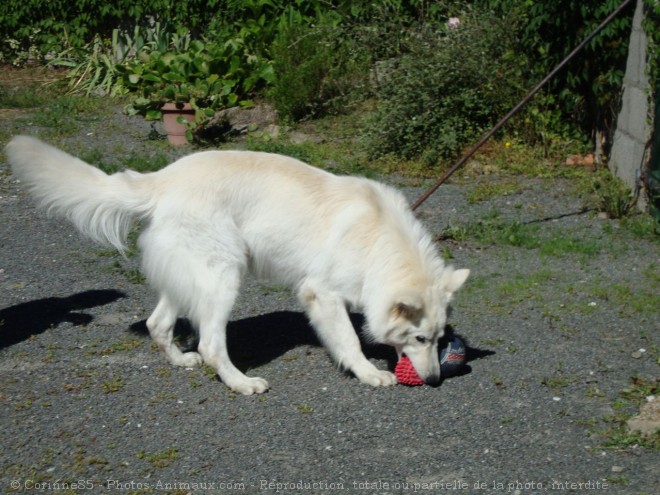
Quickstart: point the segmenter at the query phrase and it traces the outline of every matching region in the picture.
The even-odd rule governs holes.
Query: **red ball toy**
[[[441,376],[445,378],[457,375],[461,372],[466,358],[466,348],[464,343],[456,336],[451,336],[447,341],[447,345],[441,349],[439,358],[441,369]],[[403,356],[398,362],[395,367],[394,373],[400,383],[409,386],[419,386],[425,383],[420,377],[414,368],[413,364],[407,356]]]
[[[400,383],[406,385],[412,386],[423,385],[424,381],[419,376],[414,368],[412,363],[407,356],[403,356],[396,365],[394,373]]]

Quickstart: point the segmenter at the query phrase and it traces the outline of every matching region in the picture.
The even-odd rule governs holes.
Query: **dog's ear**
[[[398,296],[395,300],[390,309],[390,315],[392,319],[402,318],[411,321],[419,317],[423,309],[423,300],[419,294],[410,293]]]
[[[441,283],[444,290],[450,294],[452,294],[462,287],[468,277],[470,273],[470,269],[461,269],[455,270],[452,268],[448,268],[444,273],[442,277]]]

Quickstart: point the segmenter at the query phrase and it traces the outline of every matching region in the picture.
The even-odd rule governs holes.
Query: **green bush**
[[[416,41],[405,55],[378,63],[376,69],[379,84],[377,113],[368,128],[367,143],[373,155],[393,153],[406,158],[421,157],[430,164],[441,158],[453,157],[468,143],[497,120],[518,101],[521,86],[519,64],[508,48],[510,43],[505,23],[489,15],[462,16],[458,28],[426,26],[417,32]]]
[[[341,110],[348,96],[364,85],[368,79],[369,63],[368,55],[357,47],[350,36],[340,27],[327,22],[322,22],[315,25],[292,25],[282,30],[271,47],[271,53],[275,78],[269,97],[281,117],[296,121],[304,118]]]

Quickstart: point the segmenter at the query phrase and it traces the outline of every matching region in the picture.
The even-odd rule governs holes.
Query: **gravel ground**
[[[450,324],[469,344],[467,373],[444,381],[441,386],[371,388],[338,371],[314,336],[290,291],[264,282],[248,279],[230,325],[230,350],[238,367],[267,379],[273,388],[263,396],[235,396],[207,370],[172,368],[152,344],[144,326],[156,298],[137,273],[137,256],[126,260],[81,238],[70,225],[39,213],[4,164],[0,164],[0,424],[4,435],[0,452],[0,491],[86,493],[346,493],[379,494],[436,493],[458,490],[467,493],[605,492],[627,494],[659,494],[660,452],[625,440],[616,426],[616,413],[634,413],[636,406],[623,396],[634,376],[648,383],[658,378],[660,248],[657,241],[635,235],[622,224],[584,211],[568,180],[519,178],[519,192],[473,204],[466,200],[473,183],[463,180],[442,187],[419,209],[422,220],[434,234],[481,220],[484,233],[497,222],[521,222],[553,249],[447,239],[439,246],[454,265],[474,270],[465,290],[457,295]],[[67,138],[47,140],[79,154],[94,149],[108,155],[166,150],[165,143],[147,140],[150,124],[117,113]],[[364,346],[377,366],[392,369],[394,355],[386,348]],[[2,122],[14,132],[43,133],[26,119]],[[178,329],[183,345],[191,343],[191,330],[182,322]],[[404,192],[414,200],[423,189],[403,185]]]

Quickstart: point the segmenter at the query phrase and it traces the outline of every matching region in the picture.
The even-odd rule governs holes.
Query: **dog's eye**
[[[416,340],[420,343],[424,344],[425,343],[429,340],[428,339],[422,336],[416,336]]]

